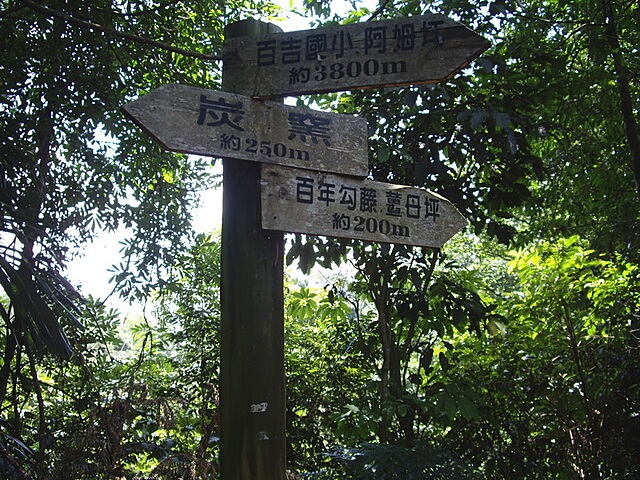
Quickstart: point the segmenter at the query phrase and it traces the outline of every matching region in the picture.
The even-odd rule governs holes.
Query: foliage
[[[508,266],[519,282],[499,305],[507,322],[505,331],[479,337],[458,338],[453,344],[458,354],[456,368],[442,375],[450,382],[472,384],[485,405],[477,419],[457,419],[443,438],[445,444],[483,469],[487,478],[634,478],[639,474],[637,462],[640,439],[637,420],[638,326],[639,303],[637,266],[621,259],[607,260],[584,246],[584,241],[573,237],[553,243],[547,241],[516,253]]]
[[[197,479],[212,478],[216,471],[217,432],[218,322],[219,242],[208,236],[201,236],[191,251],[181,256],[180,266],[157,301],[159,322],[152,325],[144,319],[128,322],[126,330],[121,329],[121,318],[113,311],[107,311],[98,303],[88,303],[82,313],[85,329],[72,340],[77,349],[71,362],[51,363],[44,359],[34,360],[31,369],[33,377],[23,370],[18,380],[7,393],[3,407],[6,417],[0,424],[0,442],[9,455],[2,455],[2,471],[10,477],[12,471],[21,472],[19,478],[91,479],[122,477],[129,478]],[[44,441],[46,450],[36,448]]]
[[[288,454],[288,462],[295,471],[314,471],[324,463],[322,454],[338,441],[346,442],[369,437],[372,420],[368,425],[356,404],[362,405],[371,387],[371,378],[374,373],[372,353],[367,351],[372,336],[369,328],[370,318],[332,289],[326,290],[315,290],[304,287],[289,286],[287,294],[285,332],[286,336],[285,365],[287,376],[287,431],[290,438]]]
[[[0,73],[0,285],[8,298],[0,309],[4,352],[0,370],[0,409],[5,439],[12,438],[12,451],[3,449],[2,465],[13,465],[15,458],[35,461],[35,474],[44,477],[51,468],[53,426],[47,419],[52,410],[48,398],[59,388],[41,384],[42,369],[80,371],[90,368],[81,350],[93,346],[83,340],[91,328],[86,319],[95,306],[85,304],[79,292],[60,273],[74,254],[73,249],[105,230],[125,229],[130,236],[122,242],[122,262],[114,267],[114,281],[122,294],[139,300],[148,295],[192,240],[190,210],[197,200],[199,190],[212,184],[207,160],[164,152],[118,110],[126,102],[162,84],[176,82],[213,87],[220,79],[219,60],[223,35],[223,21],[236,19],[244,13],[276,11],[262,2],[176,2],[155,4],[144,1],[42,2],[5,0],[0,3],[0,47],[6,53]]]
[[[376,445],[366,444],[361,447],[355,448],[334,449],[329,455],[343,466],[334,473],[322,473],[317,476],[313,474],[312,478],[328,479],[379,480],[415,480],[424,479],[447,480],[467,480],[479,478],[471,469],[461,463],[447,452],[437,450],[426,445],[417,445],[409,448],[396,445]]]
[[[287,303],[287,343],[289,460],[293,468],[327,478],[541,478],[631,478],[639,476],[638,363],[638,186],[640,182],[640,144],[637,126],[639,5],[631,0],[528,0],[520,2],[455,0],[381,2],[376,10],[356,2],[345,18],[338,18],[328,1],[303,2],[322,21],[347,23],[436,11],[463,22],[492,40],[492,49],[445,84],[384,89],[300,98],[298,102],[368,118],[371,178],[426,187],[449,198],[469,219],[474,235],[461,236],[442,251],[295,236],[287,258],[307,271],[317,263],[327,267],[348,262],[356,274],[319,290],[290,286]],[[10,478],[215,478],[217,445],[218,313],[219,244],[214,237],[192,237],[189,214],[199,189],[212,182],[205,160],[163,152],[119,112],[120,105],[168,81],[214,88],[218,83],[223,24],[248,13],[277,11],[263,2],[149,2],[0,0],[0,45],[7,53],[0,76],[0,285],[5,295],[0,301],[2,356],[0,360],[0,472]],[[76,247],[102,231],[119,228],[130,232],[113,277],[123,295],[140,299],[153,295],[159,322],[145,319],[120,327],[120,317],[77,292],[60,273]],[[495,240],[518,248],[508,265]]]

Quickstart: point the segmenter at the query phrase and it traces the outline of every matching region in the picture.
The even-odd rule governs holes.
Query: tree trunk
[[[377,432],[381,443],[387,443],[398,439],[392,433],[392,420],[396,418],[400,427],[401,439],[404,443],[412,444],[414,438],[413,424],[414,420],[414,409],[410,407],[408,411],[404,414],[396,410],[393,415],[386,415],[384,412],[387,407],[400,403],[405,392],[402,380],[401,353],[393,327],[393,304],[389,289],[391,278],[388,270],[374,280],[369,278],[369,287],[373,296],[378,316],[379,335],[383,351],[382,365],[380,371],[380,405],[382,413]]]
[[[388,309],[388,290],[382,285],[380,295],[375,298],[375,302],[378,318],[379,335],[383,352],[383,356],[382,363],[379,374],[380,378],[380,402],[381,414],[377,432],[381,443],[388,443],[391,439],[390,431],[391,433],[390,417],[384,413],[387,406],[392,399],[391,386],[391,381],[393,366],[393,356],[392,352],[394,344],[393,333],[390,326],[390,313]]]
[[[616,15],[612,4],[612,0],[603,0],[603,8],[606,26],[605,35],[610,47],[615,70],[616,81],[620,96],[620,106],[625,128],[626,139],[630,150],[631,162],[631,167],[634,177],[638,197],[640,200],[640,139],[634,114],[634,110],[630,90],[629,73],[622,56],[619,38],[616,26]]]

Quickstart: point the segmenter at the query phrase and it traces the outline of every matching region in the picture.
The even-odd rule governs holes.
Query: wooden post
[[[286,475],[283,266],[284,241],[282,232],[261,229],[261,171],[266,172],[265,186],[282,175],[272,168],[262,167],[255,138],[246,138],[250,161],[231,158],[223,160],[223,208],[221,302],[221,480],[284,480]],[[300,32],[299,45],[308,41],[309,53],[317,49],[317,55],[304,55],[309,67],[282,68],[284,39],[268,36],[282,31],[276,25],[248,19],[226,27],[222,90],[231,94],[254,97],[266,97],[305,92],[325,92],[364,87],[441,81],[450,77],[488,47],[489,43],[463,26],[445,18],[429,16],[378,22],[376,29],[395,31],[398,20],[412,32],[391,50],[377,38],[375,46],[367,43],[368,23],[331,30]],[[206,97],[217,92],[170,84],[124,106],[124,110],[168,150],[214,156],[237,153],[241,139],[223,129],[244,130],[234,123],[245,113],[242,109],[253,102],[263,114],[274,107],[246,98],[228,104],[220,94],[214,101]],[[325,153],[339,160],[327,163],[335,173],[366,176],[366,121],[358,127],[351,121],[326,118],[326,114],[301,111],[288,115],[287,141],[261,140],[259,154],[272,160],[271,152],[277,157],[304,160],[303,169],[320,167]],[[421,242],[444,242],[466,223],[445,199],[431,193],[375,183],[361,184],[334,176],[336,184],[343,181],[351,194],[340,205],[352,203],[336,222],[332,213],[330,230],[308,232],[317,235],[352,229],[350,213],[356,208],[355,193],[358,188],[373,193],[393,187],[386,216],[431,220]],[[375,241],[397,241],[399,237],[409,237],[425,225],[412,226],[382,217],[358,213],[353,231],[366,228],[369,234],[383,237],[346,236]],[[290,204],[282,214],[282,203],[267,192],[265,204],[269,213],[264,222],[270,228],[286,229],[290,226],[278,222],[293,211]],[[263,132],[282,134],[280,123],[262,119]],[[422,54],[429,54],[427,74],[409,71],[409,66],[424,65]],[[404,50],[418,50],[420,61],[396,58]],[[336,50],[317,39],[334,37],[344,42]],[[307,205],[309,192],[296,190],[296,203]],[[305,141],[317,144],[319,135],[328,149],[322,153]],[[257,57],[266,51],[272,69],[260,64]],[[328,84],[306,87],[312,72],[314,81],[333,80]],[[453,60],[433,75],[428,72],[448,58]],[[299,136],[302,146],[290,146],[285,142]],[[422,42],[415,42],[413,32],[422,32]],[[295,82],[304,84],[301,90],[288,88]],[[308,222],[294,228],[307,232]],[[360,202],[360,211],[374,213]],[[455,58],[446,52],[466,52]],[[204,125],[216,128],[209,132],[199,128]],[[347,84],[346,77],[361,79]],[[305,165],[314,153],[314,164]],[[378,58],[374,52],[392,55]],[[281,184],[280,193],[287,193],[287,188]],[[356,129],[342,128],[350,122]],[[356,57],[341,58],[348,52]],[[399,197],[405,192],[406,204]],[[333,70],[326,76],[327,65]],[[326,56],[335,55],[335,62]]]
[[[221,451],[220,455],[222,480],[284,480],[286,471],[284,343],[283,272],[283,233],[261,230],[261,218],[260,163],[236,159],[223,159],[223,193],[221,303]],[[260,37],[280,30],[277,26],[250,19],[229,25],[225,30],[225,38],[246,37]],[[251,96],[238,74],[228,75],[223,74],[223,91]]]

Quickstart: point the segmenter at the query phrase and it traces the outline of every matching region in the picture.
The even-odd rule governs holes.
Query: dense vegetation
[[[499,479],[640,479],[640,138],[638,133],[640,6],[633,0],[484,0],[384,1],[374,6],[354,1],[346,18],[337,18],[329,1],[307,1],[301,9],[318,23],[363,21],[433,12],[444,13],[491,39],[492,47],[460,75],[443,84],[302,97],[299,103],[368,118],[370,129],[370,174],[373,179],[426,187],[450,199],[470,221],[470,228],[439,251],[299,236],[289,237],[287,261],[304,271],[341,265],[321,286],[292,279],[286,285],[287,432],[289,469],[304,478],[349,479],[476,478]],[[218,479],[219,237],[192,234],[190,213],[200,190],[215,182],[207,160],[163,151],[121,114],[120,105],[169,81],[219,89],[223,25],[248,16],[266,19],[279,11],[267,2],[0,0],[0,46],[4,52],[0,74],[0,344],[0,477],[12,479]],[[79,245],[118,227],[130,233],[114,266],[113,285],[123,297],[153,304],[153,315],[127,321],[72,286],[62,273]]]

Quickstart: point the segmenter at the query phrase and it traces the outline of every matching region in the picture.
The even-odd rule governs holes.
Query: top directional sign
[[[228,40],[225,44],[223,69],[226,74],[245,83],[242,89],[257,97],[269,97],[415,84],[434,83],[449,79],[487,49],[490,42],[461,24],[441,15],[428,15],[321,28],[304,31],[276,33],[261,38],[239,37]]]

